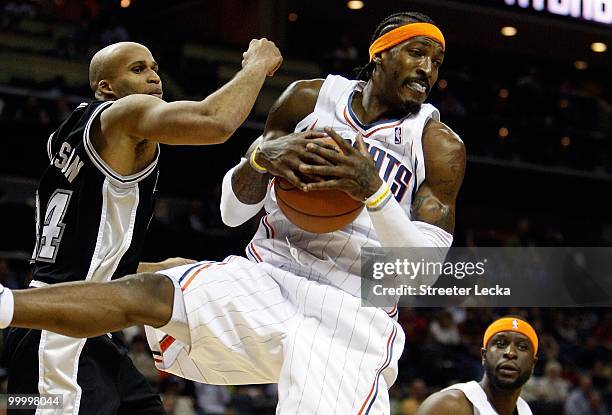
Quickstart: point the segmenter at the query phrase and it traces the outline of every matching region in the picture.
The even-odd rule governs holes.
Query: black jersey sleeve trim
[[[93,112],[88,120],[84,130],[83,137],[84,147],[88,155],[93,163],[104,175],[117,184],[121,184],[123,185],[136,183],[148,177],[155,169],[158,162],[159,154],[160,153],[159,144],[157,144],[155,159],[145,168],[136,174],[125,176],[116,173],[100,156],[95,149],[90,139],[90,126],[103,110],[109,107],[114,101],[107,101],[98,106]]]

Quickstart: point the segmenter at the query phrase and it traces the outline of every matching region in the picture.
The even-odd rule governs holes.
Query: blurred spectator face
[[[552,380],[557,379],[560,377],[561,373],[561,366],[558,362],[554,361],[549,361],[551,362],[548,362],[545,369],[545,373],[546,377]]]
[[[589,404],[591,409],[594,413],[598,413],[601,409],[602,407],[602,403],[601,394],[597,391],[592,391],[589,395]]]
[[[513,390],[522,387],[530,377],[533,371],[536,360],[532,344],[527,337],[520,333],[507,331],[498,333],[491,338],[487,347],[482,353],[487,377],[495,387],[505,390]]]
[[[162,83],[157,73],[157,65],[150,51],[143,46],[135,43],[122,44],[113,51],[112,55],[106,64],[111,65],[108,80],[103,81],[107,90],[103,91],[108,95],[112,95],[118,99],[133,94],[146,94],[155,96],[159,98],[163,97]]]
[[[454,324],[452,317],[452,316],[449,312],[445,311],[441,314],[439,321],[440,322],[440,326],[445,328],[452,327]]]
[[[590,391],[592,387],[592,381],[589,375],[581,375],[579,379],[578,385],[581,390],[586,393]]]
[[[421,379],[415,379],[412,383],[410,387],[410,396],[420,401],[423,401],[427,396],[427,388],[425,382]]]
[[[417,113],[421,105],[426,99],[438,78],[438,70],[444,58],[444,52],[440,44],[424,36],[417,36],[381,53],[381,63],[376,65],[372,79],[385,103],[391,107],[403,113]]]

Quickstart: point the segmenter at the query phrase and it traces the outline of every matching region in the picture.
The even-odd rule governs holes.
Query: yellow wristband
[[[267,173],[268,170],[264,167],[257,163],[255,159],[256,154],[260,147],[261,143],[258,143],[257,145],[251,154],[249,161],[252,168],[259,173],[263,174]]]
[[[364,204],[365,203],[368,208],[374,208],[381,204],[390,193],[390,187],[384,182],[379,189],[371,196],[365,200]]]

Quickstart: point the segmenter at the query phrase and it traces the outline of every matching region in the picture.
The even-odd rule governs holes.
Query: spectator
[[[564,406],[564,415],[592,415],[590,402],[592,389],[592,382],[590,376],[583,374],[579,378],[578,387],[571,392]]]
[[[460,344],[461,340],[458,328],[452,317],[452,315],[449,311],[445,310],[440,313],[439,318],[431,322],[430,326],[430,330],[434,340],[440,344],[450,346],[455,346]]]
[[[159,380],[159,373],[155,366],[150,352],[147,345],[146,338],[140,334],[137,334],[132,340],[130,351],[128,354],[134,365],[144,376],[151,385],[156,386]]]
[[[427,385],[423,379],[418,378],[414,379],[410,385],[408,397],[402,400],[401,405],[402,415],[414,415],[416,411],[420,405],[425,399],[428,395]]]
[[[569,389],[569,383],[565,379],[561,378],[561,372],[562,368],[559,362],[555,361],[550,361],[546,364],[544,377],[539,380],[537,390],[537,396],[539,400],[550,403],[563,403],[567,397]]]
[[[197,405],[206,414],[215,415],[224,414],[231,397],[227,386],[219,385],[211,385],[199,383],[195,383],[195,389]]]

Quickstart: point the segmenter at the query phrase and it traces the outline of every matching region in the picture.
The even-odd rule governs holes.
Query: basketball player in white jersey
[[[140,274],[93,287],[77,283],[26,292],[4,290],[0,302],[0,325],[44,327],[77,337],[90,336],[134,324],[153,326],[146,331],[158,368],[201,382],[217,384],[279,383],[278,414],[389,414],[388,389],[397,378],[397,363],[404,347],[404,334],[397,320],[397,306],[386,309],[363,306],[360,296],[360,249],[368,246],[430,247],[443,258],[452,241],[455,202],[463,177],[466,156],[463,142],[439,120],[438,110],[424,102],[437,79],[446,46],[441,30],[426,16],[416,13],[399,13],[386,18],[378,27],[373,39],[363,81],[352,81],[332,75],[325,80],[301,81],[289,87],[272,109],[262,138],[255,141],[245,159],[225,175],[221,205],[223,220],[233,226],[243,223],[265,206],[266,214],[244,257],[231,256],[222,262],[207,261],[154,274]],[[278,210],[270,181],[272,175],[284,177],[304,189],[339,188],[368,206],[354,222],[343,229],[327,234],[312,234],[295,227]],[[342,155],[330,151],[319,139],[328,133],[343,149]],[[83,304],[57,304],[60,295],[81,299]],[[301,175],[326,176],[325,180],[306,184],[299,179]],[[41,303],[46,303],[49,317],[40,316]]]
[[[481,353],[485,374],[480,382],[471,381],[467,383],[456,384],[432,395],[424,401],[417,411],[415,415],[531,415],[532,413],[528,405],[520,396],[522,386],[528,381],[532,374],[537,360],[538,340],[537,334],[530,324],[518,318],[512,317],[504,317],[493,322],[485,332]]]

